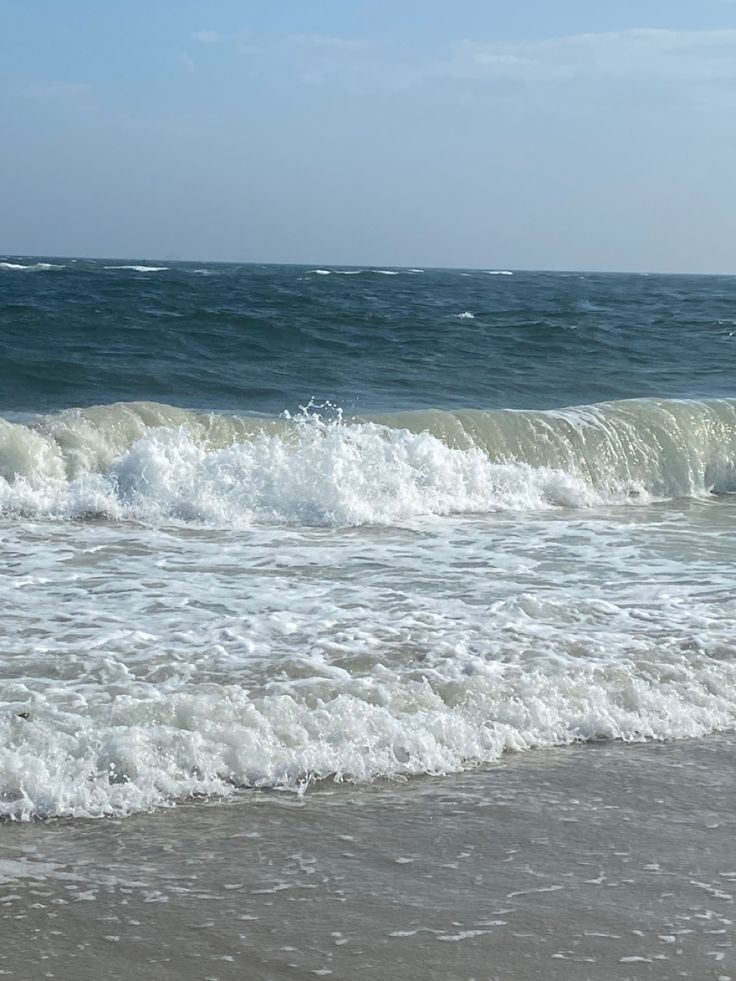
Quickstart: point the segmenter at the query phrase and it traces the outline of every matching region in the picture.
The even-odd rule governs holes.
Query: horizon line
[[[115,256],[1,252],[2,262],[11,259],[28,259],[41,260],[58,259],[97,262],[123,262],[187,264],[202,263],[212,265],[235,266],[268,266],[318,269],[331,267],[350,269],[380,269],[436,271],[500,272],[550,274],[611,275],[732,277],[736,272],[661,270],[634,270],[602,268],[555,268],[496,266],[409,264],[387,264],[366,263],[277,261],[189,258],[170,258],[151,256]]]

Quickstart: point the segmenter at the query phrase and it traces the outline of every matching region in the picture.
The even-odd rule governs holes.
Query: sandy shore
[[[361,787],[326,785],[300,799],[277,793],[245,793],[228,802],[192,802],[163,812],[126,819],[1,826],[0,865],[0,976],[23,979],[160,979],[186,981],[331,977],[348,981],[460,981],[656,979],[735,979],[736,812],[735,737],[717,737],[700,741],[644,746],[602,745],[511,757],[501,765],[458,776]]]

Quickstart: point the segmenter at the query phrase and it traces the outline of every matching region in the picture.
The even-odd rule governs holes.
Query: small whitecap
[[[6,261],[0,262],[0,268],[12,271],[41,271],[65,268],[64,264],[58,264],[43,262],[39,262],[28,265]]]
[[[168,267],[159,267],[153,266],[125,264],[126,265],[111,265],[102,267],[106,270],[126,270],[139,272],[143,273],[160,271],[164,271],[168,269]]]

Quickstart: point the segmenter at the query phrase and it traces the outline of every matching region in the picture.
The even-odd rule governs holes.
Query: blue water
[[[611,275],[572,273],[517,272],[510,276],[459,270],[398,271],[397,276],[366,269],[355,275],[320,275],[306,267],[153,263],[167,268],[147,273],[121,268],[123,261],[2,258],[6,264],[55,263],[59,268],[14,269],[0,266],[0,411],[35,411],[143,399],[196,408],[276,413],[313,399],[334,402],[349,412],[437,407],[546,408],[636,397],[709,397],[734,395],[733,371],[736,342],[736,277]]]

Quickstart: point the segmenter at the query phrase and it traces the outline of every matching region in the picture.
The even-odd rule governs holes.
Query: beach
[[[379,978],[495,981],[664,979],[726,979],[736,974],[734,943],[734,737],[714,737],[668,744],[580,746],[505,759],[498,765],[454,776],[356,786],[325,784],[302,795],[247,791],[226,802],[191,802],[153,814],[88,822],[55,821],[3,827],[3,857],[0,863],[0,970],[12,978],[172,979]]]

